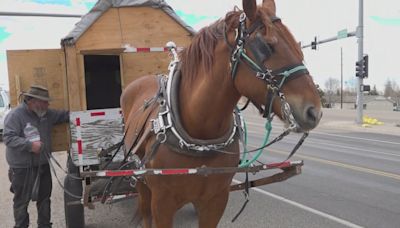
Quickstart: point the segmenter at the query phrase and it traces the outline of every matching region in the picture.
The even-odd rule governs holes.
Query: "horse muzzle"
[[[303,131],[303,132],[312,130],[313,129],[319,124],[320,120],[322,117],[322,112],[320,108],[321,107],[316,107],[313,105],[307,105],[302,108],[296,107],[293,108],[293,112],[292,113],[297,125],[298,131]]]

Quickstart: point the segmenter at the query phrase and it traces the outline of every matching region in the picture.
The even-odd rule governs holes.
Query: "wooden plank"
[[[90,50],[80,50],[80,52],[79,53],[83,55],[118,55],[124,52],[125,48],[112,48],[108,49]]]
[[[94,50],[116,48],[121,48],[121,34],[119,20],[118,9],[114,8],[110,8],[99,18],[91,25],[85,33],[83,33],[76,43],[76,48],[79,52],[79,50]]]
[[[18,99],[21,92],[28,91],[31,85],[35,84],[44,86],[48,88],[52,100],[50,103],[50,108],[57,109],[68,109],[68,98],[65,96],[67,87],[66,82],[66,77],[64,53],[61,49],[40,49],[36,50],[11,50],[7,51],[7,57],[9,77],[10,101],[13,108],[18,104]],[[67,125],[65,125],[56,127],[52,133],[52,145],[53,151],[65,150],[68,148]]]
[[[168,72],[168,65],[171,59],[168,57],[168,53],[162,52],[154,52],[152,53],[126,53],[122,54],[123,76],[124,86],[126,86],[131,82],[136,79],[142,76],[148,75],[159,74],[164,73],[164,74]]]
[[[129,44],[133,47],[164,47],[167,42],[172,40],[179,46],[186,46],[190,43],[191,37],[189,32],[163,11],[160,9],[156,9],[148,7],[126,7],[122,8],[119,8],[119,12],[121,20],[122,38],[122,44]]]
[[[78,83],[78,87],[80,91],[80,102],[81,106],[79,110],[87,110],[86,92],[85,75],[84,56],[79,54],[77,56],[77,67]]]
[[[71,46],[73,47],[65,47],[66,59],[67,72],[68,90],[69,110],[72,111],[78,111],[82,110],[81,97],[82,91],[80,87],[80,80],[79,78],[80,76],[78,72],[78,64],[77,55],[75,47]]]
[[[17,99],[19,95],[19,92],[27,91],[32,84],[36,84],[44,86],[48,88],[52,97],[51,107],[56,108],[63,108],[66,101],[64,98],[64,89],[65,87],[63,78],[65,78],[65,68],[63,52],[59,49],[41,49],[36,50],[11,50],[7,51],[7,57],[9,77],[9,83],[11,102],[12,107],[17,106]]]

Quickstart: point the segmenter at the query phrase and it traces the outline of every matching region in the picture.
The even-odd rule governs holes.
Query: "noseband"
[[[264,25],[260,20],[256,21],[249,29],[246,29],[246,16],[244,12],[240,15],[239,21],[239,25],[237,29],[237,34],[235,47],[232,47],[227,40],[227,31],[224,32],[225,42],[231,47],[232,51],[230,62],[231,68],[231,76],[233,80],[235,80],[238,66],[240,62],[244,63],[254,72],[256,77],[266,82],[268,85],[267,101],[264,109],[261,107],[257,107],[264,116],[270,119],[272,114],[272,102],[275,96],[279,96],[281,98],[282,106],[282,112],[286,120],[293,123],[290,119],[294,121],[293,117],[290,117],[291,113],[290,108],[283,95],[281,89],[284,83],[297,77],[309,73],[304,64],[297,64],[274,70],[269,69],[262,63],[272,56],[274,51],[273,46],[265,41],[261,35],[258,32],[253,39],[249,39],[250,35],[259,28]],[[251,59],[246,53],[245,45],[253,55],[255,59]],[[271,18],[272,23],[282,20],[279,17],[273,16]]]

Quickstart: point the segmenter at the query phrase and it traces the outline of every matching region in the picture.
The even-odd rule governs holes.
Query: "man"
[[[47,88],[41,86],[33,85],[28,92],[22,94],[23,102],[6,116],[4,123],[3,140],[6,146],[6,158],[10,168],[9,173],[11,184],[10,190],[14,193],[13,204],[13,208],[15,224],[14,228],[29,227],[29,215],[27,210],[30,200],[36,201],[38,216],[37,224],[39,228],[47,228],[51,227],[50,217],[51,213],[50,208],[50,198],[52,190],[52,182],[50,169],[48,159],[51,152],[51,128],[56,124],[68,122],[69,118],[68,111],[48,109],[50,98]],[[36,131],[36,140],[31,137],[33,129],[33,135]]]

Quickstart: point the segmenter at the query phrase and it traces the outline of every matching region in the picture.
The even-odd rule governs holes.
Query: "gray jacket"
[[[51,153],[51,131],[54,124],[65,123],[69,121],[69,112],[60,110],[48,109],[47,113],[40,119],[34,112],[30,111],[25,103],[23,103],[11,111],[6,117],[4,122],[3,139],[6,146],[6,158],[10,167],[15,168],[27,168],[41,164],[47,164],[48,162],[44,153]],[[24,136],[24,129],[28,122],[39,130],[41,142],[43,143],[40,154],[36,154],[31,151],[32,147],[32,143]]]

